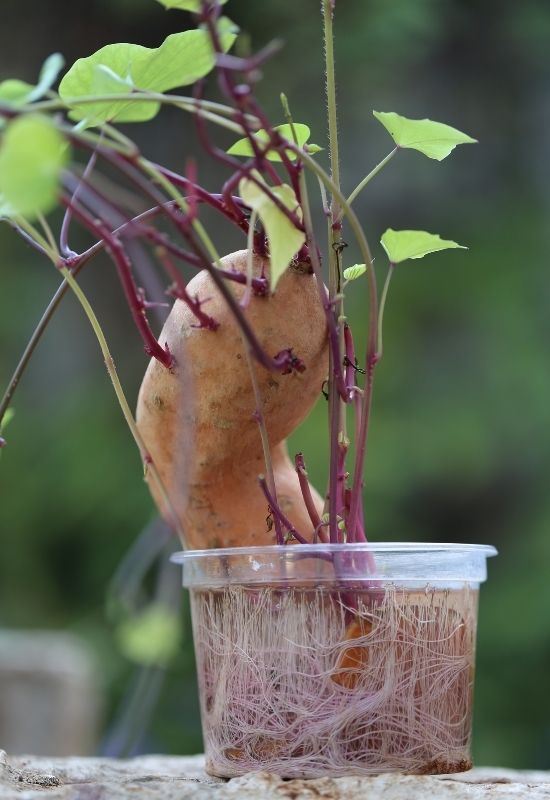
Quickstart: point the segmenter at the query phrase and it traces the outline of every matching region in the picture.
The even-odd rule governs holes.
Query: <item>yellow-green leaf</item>
[[[0,101],[13,105],[20,105],[24,104],[32,91],[34,87],[32,85],[17,79],[6,79],[0,83]]]
[[[7,126],[0,147],[0,193],[5,214],[7,208],[15,213],[30,217],[47,212],[56,205],[60,175],[68,157],[68,148],[66,142],[51,120],[46,117],[37,115],[28,115],[17,118]]]
[[[158,0],[166,9],[176,9],[194,12],[199,12],[201,7],[201,0]],[[217,0],[220,5],[225,4],[228,0]]]
[[[366,272],[366,264],[357,264],[347,268],[343,272],[343,276],[346,281],[350,281],[355,280],[361,276]]]
[[[249,179],[242,179],[239,185],[240,196],[245,203],[258,214],[265,229],[269,244],[271,269],[270,276],[271,289],[275,290],[276,285],[296,254],[305,242],[305,234],[296,228],[292,222],[264,191],[261,187]],[[290,210],[295,212],[301,221],[302,217],[294,191],[289,185],[284,184],[276,187],[271,187],[271,192]],[[263,183],[260,173],[254,173],[255,177]]]
[[[35,86],[17,79],[11,79],[5,80],[0,83],[0,100],[7,102],[13,105],[20,105],[32,102],[43,97],[55,82],[59,73],[63,66],[64,62],[63,56],[59,53],[53,53],[46,60],[41,69],[38,82]]]
[[[154,603],[139,615],[122,623],[118,630],[118,637],[119,645],[124,655],[131,660],[144,665],[166,666],[177,654],[181,640],[181,628],[177,614],[159,603]]]
[[[390,228],[382,236],[381,243],[391,263],[397,264],[409,259],[418,259],[428,254],[447,249],[468,249],[454,241],[441,239],[439,235],[417,230],[406,230],[396,231]]]
[[[279,134],[290,141],[294,141],[294,134],[296,137],[296,144],[311,154],[319,152],[322,148],[314,144],[307,144],[310,136],[310,129],[307,125],[300,123],[293,123],[293,125],[287,124],[279,125],[274,128]],[[231,155],[235,155],[248,157],[252,157],[254,153],[251,142],[248,138],[243,138],[234,143],[227,152]],[[268,132],[262,129],[253,135],[260,148],[269,142],[269,137]],[[271,161],[280,162],[281,158],[280,154],[275,150],[271,150],[267,154],[266,158]],[[287,149],[286,154],[289,159],[294,159],[298,156],[292,151]]]
[[[401,148],[415,149],[430,158],[441,161],[448,156],[457,145],[468,143],[476,143],[476,140],[464,133],[448,125],[427,119],[415,120],[404,117],[392,112],[381,112],[373,111],[373,115],[377,118],[390,134],[397,146]]]

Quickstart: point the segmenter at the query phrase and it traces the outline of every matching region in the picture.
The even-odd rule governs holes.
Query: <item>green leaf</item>
[[[258,214],[266,232],[269,243],[271,269],[270,274],[271,288],[273,292],[281,276],[305,241],[305,234],[294,226],[292,222],[265,193],[259,186],[249,179],[242,179],[239,185],[240,196],[246,204]],[[289,209],[296,212],[301,220],[301,210],[298,205],[296,196],[292,188],[286,184],[270,188],[271,192]],[[258,180],[263,181],[259,173],[253,173]]]
[[[293,126],[286,124],[277,126],[273,129],[290,141],[294,141],[293,128],[296,135],[297,145],[302,148],[307,144],[310,134],[310,129],[307,125],[299,123],[294,123]],[[255,154],[248,138],[243,138],[233,144],[227,152],[232,155],[251,157]],[[264,145],[269,142],[269,134],[263,129],[254,134],[254,137],[260,146]],[[266,156],[269,161],[281,162],[281,157],[279,153],[272,150]],[[312,144],[307,146],[306,150],[310,153],[316,153],[322,150],[318,145]],[[289,159],[294,159],[298,156],[292,151],[287,149],[286,153]]]
[[[398,147],[403,148],[414,149],[433,159],[440,161],[447,157],[457,145],[467,143],[477,143],[475,139],[448,125],[427,119],[417,120],[408,119],[393,112],[381,112],[373,111],[375,118],[379,120],[390,134]]]
[[[37,84],[30,93],[27,102],[33,102],[41,98],[52,88],[65,64],[64,56],[57,52],[52,54],[47,58],[42,67],[39,75],[39,79]]]
[[[11,208],[12,212],[31,217],[51,210],[56,204],[60,174],[68,158],[67,144],[61,134],[47,117],[36,115],[28,115],[17,118],[7,126],[0,148],[0,195],[2,195],[4,207]]]
[[[9,79],[0,83],[0,99],[13,105],[21,105],[32,102],[41,98],[50,90],[64,64],[64,60],[60,53],[54,53],[47,58],[41,69],[38,84],[34,86],[18,79]]]
[[[118,628],[118,639],[120,648],[126,657],[141,664],[151,666],[165,666],[174,658],[178,651],[181,640],[181,632],[179,620],[177,614],[159,603],[154,603],[136,617],[126,621]]]
[[[357,264],[347,268],[343,272],[343,276],[346,281],[350,281],[355,280],[361,276],[366,272],[366,264]]]
[[[424,231],[410,230],[395,231],[390,228],[382,236],[381,243],[392,264],[397,264],[409,259],[417,259],[431,253],[447,249],[468,249],[453,241],[440,239],[439,235],[429,233]]]
[[[194,12],[199,12],[201,7],[201,0],[158,0],[166,9],[176,9]],[[228,0],[217,0],[220,5],[225,4]]]
[[[147,91],[160,93],[193,83],[208,74],[215,65],[215,58],[208,33],[204,30],[190,30],[168,36],[160,46],[154,49],[127,43],[107,45],[88,57],[77,60],[61,81],[59,92],[62,99],[73,108],[70,115],[75,120],[89,119],[94,125],[105,121],[136,122],[152,119],[160,110],[160,103],[149,101],[105,101],[93,103],[78,103],[78,98],[117,94],[134,91]],[[228,21],[223,17],[218,23],[223,31],[222,44],[226,50],[230,48],[236,37],[234,31],[227,30]]]
[[[16,79],[8,79],[0,82],[0,100],[13,105],[21,105],[27,102],[27,100],[34,87],[26,82]]]

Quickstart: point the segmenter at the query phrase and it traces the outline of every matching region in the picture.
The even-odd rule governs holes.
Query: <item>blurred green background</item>
[[[425,228],[469,246],[470,250],[439,254],[398,269],[387,307],[384,359],[378,370],[365,496],[366,517],[373,539],[482,542],[500,548],[482,592],[477,667],[474,753],[477,763],[550,769],[550,280],[548,276],[550,97],[550,3],[534,0],[493,2],[486,0],[337,0],[337,57],[344,187],[348,192],[393,146],[371,114],[374,109],[445,121],[480,139],[478,145],[460,147],[441,165],[411,151],[399,153],[356,203],[382,270],[383,256],[377,242],[385,228]],[[77,304],[69,296],[50,327],[18,391],[8,444],[0,461],[0,625],[8,627],[53,627],[76,631],[93,647],[109,702],[104,726],[112,726],[137,668],[120,651],[116,614],[106,600],[108,583],[126,551],[154,515],[136,451],[118,410],[96,343]],[[46,55],[60,49],[69,63],[111,41],[133,41],[152,46],[189,23],[187,15],[165,11],[152,0],[96,0],[85,5],[56,0],[3,0],[0,36],[0,76],[33,80]],[[311,124],[313,141],[326,146],[318,0],[292,2],[231,0],[227,10],[258,48],[277,34],[287,44],[266,68],[259,95],[275,122],[282,121],[277,96],[285,90],[296,119]],[[58,276],[5,228],[0,231],[0,387],[5,386],[36,321],[58,284]],[[189,625],[185,622],[182,647],[169,669],[141,749],[177,753],[199,751],[201,744]],[[128,395],[134,403],[146,360],[109,262],[99,258],[81,277],[105,327]],[[196,154],[202,180],[213,189],[224,173],[206,165],[189,120],[165,110],[159,120],[130,132],[148,154],[183,170],[187,154]],[[305,452],[313,480],[322,490],[326,476],[325,408],[322,403],[292,443]],[[366,325],[366,289],[358,285],[352,304],[356,338]],[[217,240],[220,251],[230,251],[237,242],[230,234]],[[346,253],[349,265],[359,259],[352,245]]]

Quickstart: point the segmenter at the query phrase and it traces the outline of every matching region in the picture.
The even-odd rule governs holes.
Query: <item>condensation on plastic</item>
[[[176,552],[170,560],[183,566],[183,585],[190,589],[217,588],[231,585],[284,584],[295,583],[311,585],[346,582],[364,582],[370,586],[391,583],[412,587],[429,584],[451,588],[463,583],[477,585],[487,579],[486,559],[497,554],[495,547],[484,545],[463,544],[403,543],[331,544],[251,547]]]

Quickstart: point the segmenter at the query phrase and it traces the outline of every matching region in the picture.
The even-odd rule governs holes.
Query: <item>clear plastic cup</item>
[[[459,544],[388,543],[378,544],[269,546],[181,552],[171,558],[183,566],[183,583],[190,591],[203,732],[208,773],[225,778],[255,770],[267,770],[288,778],[372,774],[395,770],[418,774],[452,773],[469,769],[478,591],[486,576],[486,559],[497,552],[492,546]]]

